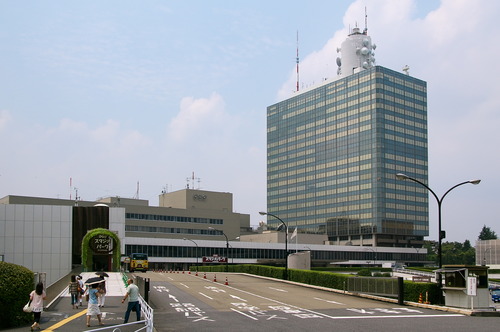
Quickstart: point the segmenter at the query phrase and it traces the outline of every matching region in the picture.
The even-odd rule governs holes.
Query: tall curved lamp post
[[[483,251],[483,261],[482,266],[486,266],[486,253],[493,248],[489,247],[487,248]]]
[[[229,253],[229,243],[227,235],[221,230],[213,228],[214,227],[208,227],[209,230],[213,230],[221,232],[224,236],[226,240],[226,272],[228,272]]]
[[[195,244],[196,248],[196,271],[198,271],[198,265],[199,267],[198,260],[199,252],[197,243],[194,240],[186,238],[183,238],[183,240],[187,240],[193,242]]]
[[[377,253],[375,249],[371,248],[367,248],[365,249],[373,252],[374,260],[373,258],[373,263],[374,267],[376,265],[377,257]]]
[[[416,179],[406,175],[402,173],[398,173],[395,177],[399,180],[409,180],[417,183],[421,185],[427,189],[435,198],[438,204],[438,239],[439,237],[438,246],[438,266],[440,270],[442,267],[442,239],[445,238],[444,232],[442,231],[441,226],[442,215],[441,211],[442,203],[447,194],[454,189],[462,185],[468,184],[472,184],[476,185],[480,183],[481,180],[473,180],[465,181],[455,185],[446,191],[440,199],[432,189],[422,182]],[[441,288],[442,284],[441,273],[438,273],[438,287]]]
[[[285,229],[285,271],[284,276],[285,280],[288,280],[288,227],[287,225],[282,219],[275,215],[267,212],[259,212],[260,215],[267,215],[277,219],[280,221]]]

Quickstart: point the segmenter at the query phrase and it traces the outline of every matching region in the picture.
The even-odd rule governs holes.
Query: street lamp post
[[[199,267],[198,260],[199,252],[197,243],[194,240],[186,238],[183,238],[183,240],[187,240],[193,242],[195,244],[196,248],[196,272],[198,272],[198,265]]]
[[[426,188],[435,198],[438,204],[438,266],[440,270],[442,267],[442,239],[446,237],[441,227],[441,218],[442,214],[441,211],[442,203],[446,195],[451,191],[457,187],[467,184],[472,184],[476,185],[480,183],[481,180],[473,180],[465,181],[455,185],[446,191],[440,199],[432,189],[422,182],[414,178],[408,176],[402,173],[398,173],[395,177],[399,180],[410,180],[419,184]],[[441,273],[438,273],[438,288],[442,288]]]
[[[214,227],[208,227],[208,229],[213,230],[215,230],[221,232],[224,236],[226,240],[226,272],[228,272],[229,253],[229,243],[227,235],[221,230],[213,228]]]
[[[366,250],[368,250],[372,251],[374,255],[373,264],[375,267],[377,258],[377,253],[375,249],[371,248],[366,248]]]
[[[486,248],[483,252],[483,264],[481,265],[486,266],[486,252],[487,254],[488,250],[491,250],[491,247]]]
[[[259,212],[260,215],[268,215],[279,220],[281,222],[285,229],[285,272],[284,276],[285,280],[288,280],[288,227],[287,225],[282,219],[275,215],[267,212]]]

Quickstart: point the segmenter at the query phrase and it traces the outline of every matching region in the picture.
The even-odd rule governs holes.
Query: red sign
[[[203,263],[225,263],[227,262],[227,258],[226,257],[218,256],[203,256],[202,259]]]

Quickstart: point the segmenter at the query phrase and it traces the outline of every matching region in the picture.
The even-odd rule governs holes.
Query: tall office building
[[[404,173],[425,183],[428,179],[427,126],[427,105],[426,82],[408,75],[408,68],[405,74],[375,65],[374,52],[375,46],[365,30],[354,28],[342,45],[337,63],[339,67],[337,78],[305,91],[298,91],[291,97],[267,108],[267,195],[268,212],[277,216],[287,224],[291,232],[296,226],[299,232],[315,233],[326,233],[332,244],[377,246],[420,247],[424,236],[428,236],[428,193],[423,187],[409,181],[396,180],[396,173]],[[270,226],[278,226],[280,221],[270,216],[267,221]]]

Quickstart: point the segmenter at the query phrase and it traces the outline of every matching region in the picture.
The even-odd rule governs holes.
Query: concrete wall
[[[47,287],[64,276],[71,270],[72,206],[22,205],[8,205],[0,204],[0,254],[5,256],[3,261],[23,266],[35,272],[46,272]]]
[[[311,252],[309,251],[304,251],[300,252],[294,253],[288,256],[288,267],[291,269],[297,269],[310,270],[311,268]]]

